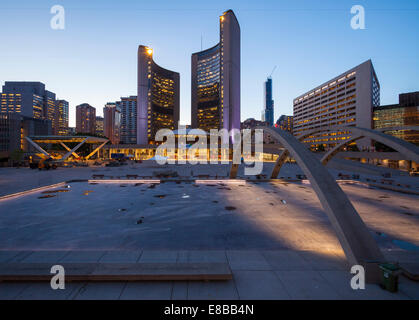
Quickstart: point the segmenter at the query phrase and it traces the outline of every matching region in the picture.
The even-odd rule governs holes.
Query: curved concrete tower
[[[232,10],[228,10],[220,16],[220,42],[212,48],[192,54],[191,81],[191,120],[193,128],[199,128],[207,131],[211,129],[240,129],[240,27],[237,18]]]
[[[179,73],[162,68],[153,61],[153,50],[149,47],[140,45],[138,49],[138,71],[137,94],[137,144],[150,144],[154,143],[155,134],[160,129],[166,128],[173,130],[177,128],[179,120],[179,92],[180,78]]]

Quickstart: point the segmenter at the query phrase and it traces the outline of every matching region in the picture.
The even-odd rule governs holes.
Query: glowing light
[[[89,183],[143,183],[145,184],[160,183],[160,180],[156,180],[136,179],[117,179],[109,180],[101,179],[99,180],[88,180]]]
[[[225,16],[221,16],[220,19],[222,22],[223,22],[225,18],[223,17]]]
[[[195,183],[198,184],[246,184],[246,180],[234,179],[218,179],[216,180],[195,180]]]
[[[153,51],[151,48],[147,48],[146,52],[147,52],[148,55],[152,55]]]

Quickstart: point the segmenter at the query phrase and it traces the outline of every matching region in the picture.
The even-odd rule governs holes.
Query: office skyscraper
[[[240,27],[236,17],[232,10],[227,10],[220,18],[220,42],[216,45],[209,49],[192,54],[191,61],[191,116],[192,128],[198,128],[208,131],[211,129],[240,129]]]
[[[273,126],[274,122],[274,102],[272,98],[272,78],[270,77],[265,81],[264,86],[264,109],[263,114],[264,116],[262,120],[268,123],[269,126]]]
[[[179,73],[162,68],[153,61],[153,50],[149,47],[140,45],[138,49],[138,70],[137,103],[137,144],[153,144],[158,130],[165,128],[173,130],[178,127],[179,117],[179,93],[180,78]]]
[[[52,131],[52,135],[65,135],[68,125],[68,102],[64,100],[56,100],[56,94],[45,89],[45,85],[40,82],[28,82],[20,81],[14,82],[6,81],[1,96],[1,112],[8,112],[17,113],[26,117],[51,121]]]

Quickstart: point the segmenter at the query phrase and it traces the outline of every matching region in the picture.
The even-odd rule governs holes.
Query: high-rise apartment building
[[[220,129],[224,128],[229,131],[234,128],[240,130],[240,27],[237,18],[232,10],[228,10],[220,16],[220,42],[211,48],[192,54],[191,61],[191,118],[192,128],[198,128],[208,131],[211,129]]]
[[[294,99],[294,108],[293,133],[297,136],[309,132],[314,129],[321,129],[336,125],[355,126],[371,129],[373,123],[372,116],[373,108],[380,106],[380,86],[372,64],[371,59],[361,64],[311,90]],[[328,149],[352,137],[349,130],[340,130],[336,132],[324,132],[309,136],[304,142],[314,148],[322,145]],[[371,140],[365,138],[356,143],[360,146],[371,146]]]
[[[111,144],[119,144],[120,140],[120,131],[121,117],[121,113],[119,108],[116,103],[107,103],[103,109],[104,119],[104,136],[108,138],[111,142]]]
[[[95,108],[86,103],[83,103],[83,104],[76,106],[76,132],[78,133],[91,134],[95,134],[96,130],[96,112]]]
[[[116,102],[117,107],[120,109],[121,114],[120,137],[120,141],[124,144],[137,144],[137,96],[130,96],[128,97],[121,97],[121,100]]]
[[[262,120],[268,123],[269,126],[273,126],[274,122],[274,101],[272,97],[272,78],[268,77],[264,84],[264,105],[263,116]]]
[[[138,75],[137,98],[137,144],[153,144],[155,141],[155,136],[158,130],[166,128],[173,130],[177,128],[179,120],[180,78],[179,73],[165,69],[156,64],[153,59],[153,50],[149,47],[140,45],[138,49]]]

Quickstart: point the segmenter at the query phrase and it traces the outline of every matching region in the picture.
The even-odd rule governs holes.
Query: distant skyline
[[[277,68],[273,76],[273,98],[275,102],[274,122],[282,114],[292,115],[293,98],[339,74],[371,58],[381,86],[381,105],[397,103],[399,93],[419,90],[419,44],[416,37],[419,26],[419,1],[413,0],[398,1],[390,0],[353,1],[309,0],[292,1],[270,0],[256,2],[247,0],[199,2],[186,0],[160,0],[152,1],[64,0],[58,1],[2,0],[0,4],[0,24],[2,47],[0,51],[0,81],[2,86],[5,81],[41,81],[61,99],[67,100],[70,105],[70,126],[75,126],[75,106],[82,103],[90,103],[101,117],[106,103],[116,101],[125,96],[136,95],[137,75],[137,47],[141,44],[153,47],[155,62],[161,66],[180,73],[180,120],[182,124],[190,123],[191,54],[201,50],[201,35],[203,50],[219,42],[219,16],[229,8],[235,12],[241,28],[241,121],[251,117],[259,120],[263,106],[263,84],[276,64]],[[366,30],[353,30],[350,25],[351,7],[356,4],[364,5],[366,16]],[[57,3],[65,8],[65,30],[50,29],[50,8]]]

